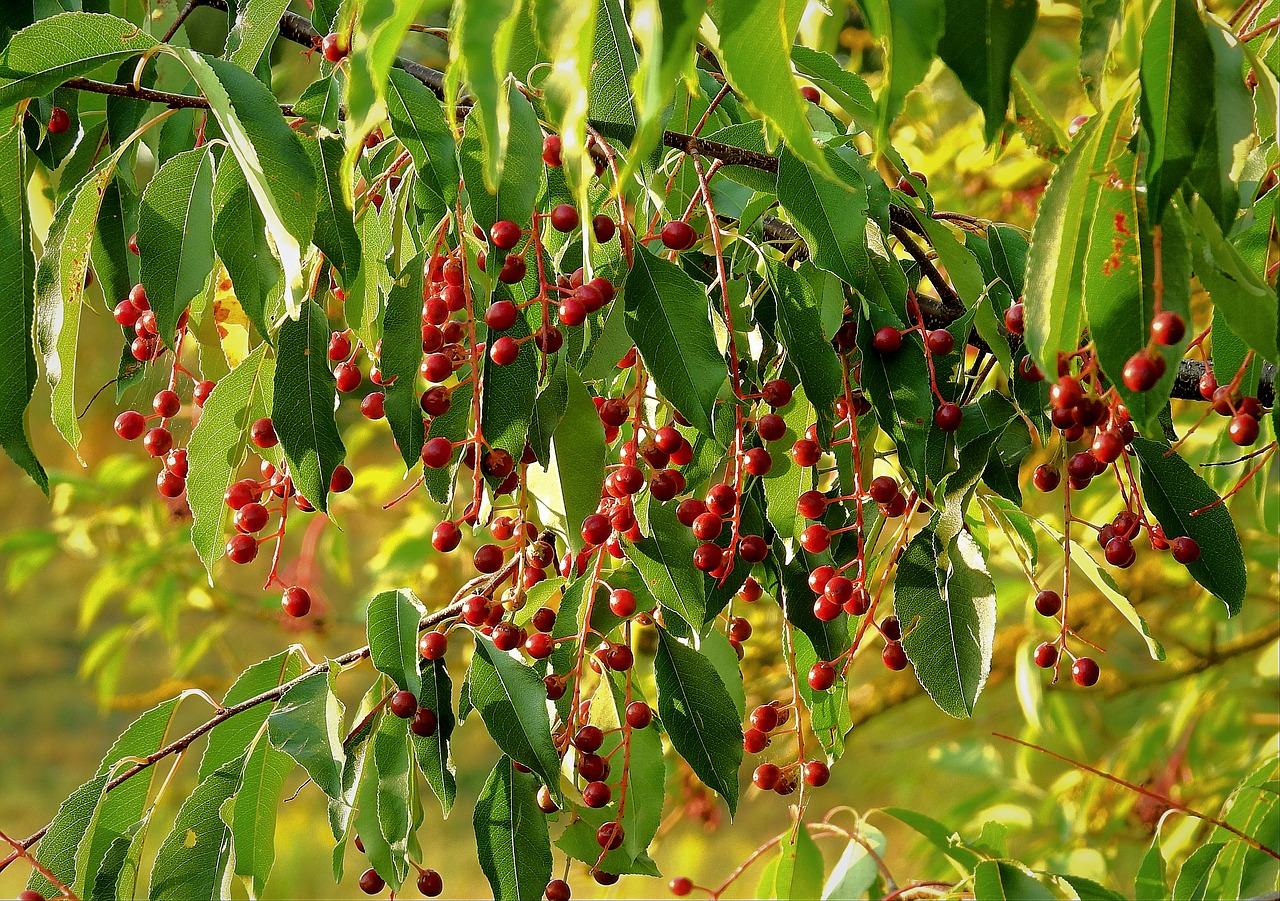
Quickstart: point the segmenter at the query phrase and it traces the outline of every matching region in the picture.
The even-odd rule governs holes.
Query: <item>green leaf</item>
[[[480,178],[470,185],[473,194],[482,184],[494,194],[503,179],[506,161],[519,162],[515,148],[509,151],[513,95],[508,77],[510,56],[522,5],[521,0],[465,0],[454,7],[450,32],[450,69],[465,80],[479,114],[481,139],[484,143]],[[493,222],[481,223],[486,230]]]
[[[588,116],[593,126],[604,136],[629,144],[633,141],[640,123],[631,86],[639,65],[639,58],[629,30],[621,0],[599,0],[592,53],[594,65],[588,88]]]
[[[224,57],[248,72],[255,72],[263,55],[268,52],[277,35],[281,18],[289,4],[288,0],[244,0],[235,7],[234,23],[228,33]]]
[[[157,44],[155,39],[132,23],[110,15],[70,12],[43,19],[25,28],[11,38],[0,54],[0,108],[9,108],[21,100],[49,93],[56,87],[73,78],[89,74],[105,65],[149,50]]]
[[[1176,901],[1202,901],[1218,896],[1209,894],[1211,876],[1215,865],[1225,846],[1226,842],[1211,842],[1196,848],[1182,865],[1175,880],[1172,897]]]
[[[286,320],[281,327],[277,339],[278,358],[275,373],[271,415],[292,480],[298,491],[320,511],[326,511],[330,480],[335,469],[345,458],[345,449],[334,418],[336,387],[334,376],[328,367],[327,349],[330,336],[329,324],[323,309],[314,301],[307,301],[298,320]]]
[[[249,429],[254,421],[268,415],[271,408],[276,360],[267,354],[268,346],[263,344],[257,347],[234,369],[219,380],[206,402],[188,443],[189,469],[202,477],[189,480],[187,498],[192,514],[191,541],[212,579],[212,566],[221,555],[229,521],[233,514],[224,501],[225,492],[237,478],[249,444]]]
[[[896,353],[883,355],[873,348],[872,339],[876,330],[886,326],[901,328],[903,323],[887,310],[873,304],[868,310],[868,317],[859,324],[857,339],[862,355],[862,384],[882,430],[892,438],[897,449],[899,463],[919,489],[924,487],[929,469],[926,458],[929,437],[933,430],[933,400],[923,346],[915,332],[904,336],[902,346]]]
[[[285,780],[296,764],[289,756],[273,749],[265,736],[259,736],[245,761],[241,786],[235,796],[230,816],[234,854],[234,873],[252,881],[253,897],[261,897],[274,865],[277,815]]]
[[[1157,434],[1156,419],[1166,406],[1182,356],[1192,336],[1171,347],[1158,347],[1166,362],[1166,371],[1158,383],[1146,392],[1132,392],[1123,381],[1123,368],[1132,355],[1149,347],[1151,321],[1155,315],[1153,235],[1137,190],[1138,159],[1127,153],[1113,161],[1116,180],[1100,195],[1097,220],[1105,230],[1091,240],[1084,266],[1084,295],[1090,335],[1094,342],[1097,360],[1140,428]],[[1165,286],[1161,306],[1190,320],[1190,264],[1188,243],[1176,215],[1166,217],[1162,230],[1160,267]]]
[[[880,874],[876,860],[866,846],[858,841],[850,841],[833,868],[822,890],[821,899],[839,901],[866,897]],[[863,840],[878,857],[883,858],[887,847],[887,841],[881,831],[862,823],[858,828]]]
[[[339,80],[331,73],[320,77],[306,88],[294,106],[294,112],[296,116],[304,117],[332,134],[338,134],[342,99],[341,92],[342,86]]]
[[[1084,877],[1073,875],[1059,875],[1055,874],[1055,878],[1069,887],[1079,901],[1125,901],[1125,895],[1107,888],[1094,881]]]
[[[130,764],[121,763],[127,758],[145,757],[162,747],[180,697],[163,702],[140,716],[124,731],[104,757],[94,778],[82,785],[63,802],[35,852],[36,859],[73,889],[84,889],[86,882],[96,874],[112,843],[141,818],[151,786],[151,773],[128,780],[108,793],[104,793],[107,782]],[[54,898],[58,892],[49,880],[37,871],[32,871],[26,888]]]
[[[671,100],[673,86],[681,76],[688,79],[695,66],[696,41],[706,4],[700,0],[642,0],[631,5],[631,31],[641,51],[638,55],[638,66],[631,80],[634,91],[635,114],[642,126],[632,140],[629,167],[648,157],[659,137],[664,123],[664,112]],[[621,104],[628,103],[625,94]]]
[[[741,724],[730,696],[719,675],[706,657],[664,629],[660,629],[658,646],[654,663],[659,715],[675,749],[687,762],[703,783],[723,797],[732,815],[736,810],[738,798],[738,770],[743,756]]]
[[[309,246],[315,223],[315,171],[298,135],[284,119],[271,91],[251,74],[228,62],[212,59],[185,48],[165,45],[167,51],[176,57],[190,73],[203,93],[264,217],[267,231],[284,273],[289,314],[296,319],[301,312],[305,287],[302,269],[302,252]]]
[[[939,851],[968,871],[972,871],[983,858],[960,842],[953,831],[942,824],[924,814],[900,808],[885,808],[883,812],[895,818],[923,836]]]
[[[477,634],[475,650],[466,676],[471,702],[479,712],[491,736],[503,752],[539,775],[555,796],[559,794],[559,757],[552,741],[550,722],[546,704],[546,688],[538,674],[530,667],[504,652],[497,650],[490,639]]]
[[[407,262],[399,278],[391,284],[382,325],[381,348],[379,366],[384,378],[384,410],[395,441],[407,469],[412,469],[419,461],[425,439],[424,417],[417,386],[419,369],[424,355],[421,334],[424,278],[423,272],[424,253],[420,253]]]
[[[544,178],[544,170],[541,158],[542,134],[535,109],[509,78],[503,93],[510,107],[510,123],[506,138],[508,159],[499,179],[490,186],[486,164],[492,153],[491,140],[482,126],[483,117],[475,114],[468,116],[463,139],[458,149],[460,171],[465,183],[473,217],[478,225],[487,233],[493,224],[500,220],[510,220],[520,224],[529,224]]]
[[[974,870],[974,901],[1053,901],[1055,896],[1025,868],[1011,861],[997,860],[982,860]]]
[[[313,239],[315,244],[340,275],[342,285],[347,288],[353,284],[361,263],[361,243],[354,224],[352,204],[343,192],[341,169],[344,151],[341,140],[335,138],[320,137],[304,140],[303,145],[313,165],[317,182],[317,215]]]
[[[703,288],[680,268],[646,249],[635,254],[634,263],[624,290],[627,329],[656,385],[664,397],[691,423],[705,434],[711,435],[713,406],[727,378],[727,367],[717,347],[708,312],[708,298]]]
[[[850,115],[855,123],[864,131],[874,135],[877,124],[877,115],[875,101],[867,84],[860,76],[841,67],[840,63],[829,54],[797,44],[791,48],[791,60],[797,71],[808,79]]]
[[[535,899],[540,897],[551,877],[552,857],[546,817],[537,806],[538,780],[531,774],[517,770],[512,759],[504,756],[496,764],[477,800],[473,820],[480,866],[491,886],[495,899]]]
[[[1191,171],[1210,119],[1207,112],[1214,107],[1213,80],[1206,75],[1214,69],[1213,50],[1194,0],[1157,0],[1152,7],[1142,39],[1140,74],[1140,119],[1150,146],[1145,166],[1149,211],[1153,222],[1159,223],[1170,200]]]
[[[219,166],[214,186],[213,201],[214,212],[213,233],[214,248],[234,286],[236,298],[250,320],[264,339],[270,340],[273,332],[268,305],[269,298],[277,297],[281,289],[282,270],[272,251],[265,220],[234,157],[224,156]]]
[[[635,566],[647,589],[665,610],[676,616],[696,635],[703,634],[707,611],[706,591],[702,574],[692,565],[693,552],[700,543],[689,529],[679,523],[672,506],[652,503],[649,507],[649,537],[643,537],[637,542],[623,541],[624,553]]]
[[[1144,499],[1170,541],[1185,535],[1195,540],[1202,550],[1199,559],[1187,567],[1191,575],[1203,586],[1226,604],[1229,615],[1234,616],[1241,609],[1247,585],[1244,557],[1233,520],[1217,494],[1177,452],[1171,452],[1167,444],[1139,437],[1130,446],[1139,459]]]
[[[386,116],[385,94],[390,72],[396,62],[398,52],[411,26],[419,15],[432,12],[444,5],[440,0],[362,0],[358,3],[344,4],[344,13],[349,12],[353,19],[349,32],[351,47],[346,67],[345,106],[348,112],[345,130],[346,152],[343,170],[344,179],[351,179],[356,163],[362,152],[365,138]],[[349,180],[344,186],[344,193],[349,199],[353,191]],[[456,34],[451,32],[451,43]]]
[[[383,210],[367,206],[357,226],[362,248],[362,262],[356,277],[351,285],[346,286],[345,318],[355,333],[367,347],[375,347],[380,331],[384,306],[393,278],[387,263],[393,251],[393,230],[396,219],[395,205],[386,203]]]
[[[882,43],[886,60],[884,76],[878,100],[878,126],[874,135],[876,148],[882,149],[888,145],[888,128],[902,108],[906,96],[926,75],[943,32],[945,9],[943,0],[860,0],[860,5],[873,32]]]
[[[450,210],[458,191],[457,147],[453,133],[446,122],[441,104],[434,94],[414,77],[399,69],[392,69],[387,87],[387,107],[394,134],[412,155],[417,177],[415,182],[426,209]]]
[[[291,688],[284,694],[267,720],[268,734],[272,746],[291,757],[306,769],[312,780],[330,798],[339,799],[343,797],[343,765],[346,757],[339,731],[344,710],[333,689],[334,672],[317,673]]]
[[[791,67],[790,52],[805,6],[803,0],[716,0],[710,5],[709,14],[718,29],[719,49],[717,57],[729,82],[745,103],[776,129],[791,151],[825,178],[832,175],[830,158],[816,145],[807,116],[807,101],[799,94],[799,86]]]
[[[1127,152],[1124,141],[1119,139],[1120,131],[1132,118],[1133,91],[1128,89],[1104,115],[1092,117],[1076,137],[1071,149],[1051,178],[1037,215],[1027,261],[1027,271],[1039,274],[1027,282],[1025,299],[1026,346],[1042,372],[1056,373],[1058,352],[1075,352],[1084,323],[1083,269],[1089,242],[1095,230],[1102,231],[1097,219],[1101,190],[1123,190],[1107,184],[1099,175],[1110,170],[1117,158]]]
[[[404,722],[397,717],[384,715],[371,739],[371,761],[373,766],[367,777],[376,783],[374,794],[377,828],[389,855],[389,861],[377,861],[378,871],[395,891],[399,891],[409,869],[407,859],[410,819],[409,801],[413,780],[411,769],[408,733]]]
[[[1222,28],[1211,25],[1206,29],[1214,57],[1214,109],[1188,182],[1200,197],[1200,202],[1210,206],[1219,225],[1224,232],[1229,231],[1236,217],[1240,199],[1234,176],[1238,174],[1247,157],[1253,143],[1253,98],[1239,75],[1246,63],[1244,54],[1233,38],[1228,38]]]
[[[1017,0],[1010,2],[991,0],[979,4],[957,0],[945,0],[945,27],[937,48],[939,55],[958,76],[965,90],[983,111],[985,123],[984,135],[988,144],[994,142],[1004,128],[1010,97],[1010,72],[1019,53],[1025,45],[1035,25],[1038,5],[1036,0]]]
[[[944,712],[957,717],[972,716],[974,704],[989,675],[995,622],[995,590],[979,547],[967,532],[960,531],[945,549],[934,529],[926,528],[910,542],[900,562],[894,588],[894,610],[903,625],[903,646],[922,686]]]
[[[243,756],[227,763],[202,780],[180,808],[172,830],[161,844],[151,874],[149,897],[152,901],[189,901],[193,899],[220,898],[223,879],[232,854],[232,832],[221,816],[222,807],[240,790],[245,760]]]
[[[409,691],[417,697],[423,691],[418,669],[418,628],[425,611],[417,597],[408,588],[381,592],[372,599],[367,610],[367,633],[370,650],[370,658],[375,668],[391,678],[399,689]]]
[[[866,241],[867,193],[861,175],[831,148],[824,148],[823,153],[834,176],[833,181],[816,174],[809,164],[784,148],[779,158],[776,195],[808,246],[814,265],[834,274],[848,285],[861,285],[869,264]]]
[[[161,340],[169,347],[173,346],[177,322],[181,314],[205,288],[214,260],[213,213],[214,159],[207,147],[175,155],[161,167],[143,192],[137,234],[142,280],[150,304],[156,315],[156,324]]]
[[[1192,265],[1196,275],[1209,292],[1216,313],[1221,312],[1230,328],[1264,359],[1275,362],[1280,359],[1277,349],[1278,321],[1276,294],[1262,274],[1254,270],[1235,247],[1225,240],[1208,205],[1202,202],[1191,205],[1189,220],[1192,231]]]
[[[103,195],[114,174],[116,160],[114,156],[103,161],[65,196],[57,207],[35,271],[35,308],[37,345],[42,356],[46,378],[52,390],[51,403],[52,420],[59,432],[77,454],[81,437],[74,389],[80,321],[84,305],[84,276],[89,262],[92,240]]]
[[[762,480],[765,499],[766,518],[782,540],[798,538],[809,522],[798,513],[797,504],[800,495],[814,487],[813,468],[799,466],[781,449],[791,447],[795,441],[803,437],[812,417],[812,411],[802,386],[794,390],[792,402],[781,414],[786,425],[786,431],[774,446],[778,452],[772,454],[774,462],[770,471]]]
[[[263,702],[220,723],[211,732],[197,772],[201,780],[233,759],[243,757],[253,744],[274,705]],[[225,707],[230,707],[245,701],[295,678],[302,673],[302,657],[291,648],[251,666],[240,675],[228,690],[221,703]]]
[[[450,742],[455,723],[452,701],[452,685],[446,664],[442,661],[419,660],[419,671],[422,687],[419,697],[419,705],[430,709],[436,714],[437,727],[434,735],[424,738],[411,733],[411,741],[418,766],[440,802],[444,816],[448,816],[456,798],[457,791],[454,766],[450,754]]]
[[[1160,836],[1157,832],[1136,873],[1134,892],[1135,901],[1166,901],[1169,897],[1165,873],[1165,863],[1160,844]]]
[[[532,466],[526,471],[528,491],[538,504],[539,520],[562,536],[575,555],[583,546],[580,529],[582,519],[596,511],[604,479],[606,451],[603,428],[594,404],[579,375],[570,368],[567,374],[567,399],[562,417],[550,437],[549,458],[547,467]]]
[[[25,199],[29,170],[25,159],[22,131],[15,126],[0,139],[0,178],[4,179],[0,192],[0,283],[10,286],[11,300],[0,307],[0,447],[48,494],[48,480],[44,469],[32,449],[26,424],[25,412],[33,394],[37,378],[37,369],[33,342],[35,263],[32,251],[30,214]]]
[[[1085,0],[1081,5],[1080,54],[1079,69],[1082,82],[1094,107],[1102,109],[1102,94],[1111,48],[1121,29],[1122,21],[1120,0]]]
[[[843,392],[843,370],[823,326],[822,281],[830,278],[805,261],[796,272],[783,265],[770,265],[768,272],[775,291],[778,319],[778,337],[796,368],[805,394],[817,413],[819,440],[824,446],[830,442],[833,403]]]
[[[757,889],[757,897],[781,899],[811,899],[820,897],[823,883],[824,868],[822,855],[805,825],[801,823],[784,836],[779,845],[778,856],[766,870]]]

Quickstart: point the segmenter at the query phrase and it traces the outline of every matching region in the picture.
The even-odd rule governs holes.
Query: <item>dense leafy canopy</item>
[[[476,856],[495,897],[568,899],[559,860],[576,861],[600,883],[663,872],[651,853],[680,780],[707,810],[740,811],[743,760],[765,752],[750,778],[759,791],[795,796],[791,821],[768,850],[757,893],[776,898],[903,896],[882,862],[886,836],[859,816],[851,829],[813,818],[833,766],[858,743],[850,701],[875,654],[953,718],[973,717],[1004,658],[1025,701],[1059,678],[1082,693],[1111,678],[1076,602],[1089,581],[1159,660],[1164,641],[1112,575],[1157,558],[1216,597],[1215,617],[1243,612],[1258,538],[1237,528],[1229,504],[1252,497],[1274,541],[1277,326],[1277,1],[1252,0],[1221,17],[1190,0],[1081,3],[1077,76],[1095,111],[1063,128],[1020,65],[1044,7],[1034,2],[726,0],[314,1],[308,18],[273,0],[190,0],[174,22],[126,3],[69,1],[6,11],[0,22],[0,103],[12,124],[0,140],[0,446],[46,494],[51,482],[28,422],[42,374],[51,422],[78,455],[88,391],[77,362],[119,358],[117,433],[154,458],[159,495],[191,519],[190,542],[214,583],[242,565],[260,570],[290,619],[315,618],[308,566],[289,566],[286,539],[335,514],[331,503],[364,476],[373,433],[405,483],[385,506],[422,504],[413,554],[470,554],[474,571],[453,585],[385,586],[365,606],[366,647],[315,662],[297,645],[246,670],[207,722],[182,737],[168,729],[179,697],[140,716],[53,818],[3,862],[34,858],[28,889],[45,897],[208,897],[263,893],[276,859],[276,814],[298,767],[327,802],[339,881],[349,843],[368,859],[359,887],[435,893],[449,859],[426,836],[425,784],[447,817],[470,783]],[[1047,176],[1032,219],[1003,222],[939,208],[904,148],[917,86],[944,70],[975,106],[990,159],[1018,146]],[[1141,897],[1225,897],[1276,888],[1276,758],[1258,755],[1224,811],[1191,811],[1214,826],[1166,874],[1158,839],[1137,877]],[[1123,898],[1059,859],[1035,870],[1014,858],[998,821],[965,839],[921,812],[886,810],[960,870],[929,888],[981,898]],[[169,823],[145,807],[153,766],[208,736],[196,786]],[[1010,623],[997,566],[1003,553],[1024,575],[1037,625]],[[455,753],[458,729],[476,719],[502,754],[488,776]],[[401,56],[426,21],[447,21],[442,71]],[[181,21],[201,7],[230,11],[223,48],[188,40]],[[779,679],[743,679],[753,629]],[[272,62],[306,51],[309,84],[289,86]],[[107,310],[121,328],[106,349],[85,338]],[[835,835],[847,846],[829,870],[816,839]],[[838,34],[855,27],[877,47],[850,54]],[[359,704],[340,701],[342,685],[364,680]]]

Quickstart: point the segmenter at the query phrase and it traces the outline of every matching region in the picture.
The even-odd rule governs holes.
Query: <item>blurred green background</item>
[[[1105,649],[1103,681],[1091,691],[1051,686],[1029,663],[1030,649],[1048,634],[1030,607],[1027,579],[999,535],[990,536],[1000,603],[996,669],[972,721],[950,720],[921,695],[909,673],[887,674],[874,653],[853,666],[855,730],[828,786],[811,794],[810,821],[841,805],[865,815],[888,838],[886,865],[898,881],[950,877],[947,861],[878,808],[900,806],[921,811],[971,839],[991,820],[1007,826],[1010,853],[1030,864],[1084,875],[1127,892],[1160,813],[1133,794],[1053,760],[992,737],[995,731],[1013,733],[1141,784],[1153,784],[1206,811],[1216,811],[1236,782],[1277,746],[1280,724],[1276,511],[1280,496],[1273,469],[1232,501],[1249,564],[1252,588],[1243,613],[1234,620],[1174,564],[1146,550],[1117,580],[1169,652],[1166,663],[1153,662],[1139,636],[1081,575],[1073,582],[1073,624]],[[357,486],[334,503],[334,519],[291,530],[285,556],[293,579],[312,588],[317,612],[301,624],[281,619],[276,591],[260,592],[261,566],[221,570],[213,588],[187,542],[183,512],[154,494],[154,464],[113,436],[111,391],[97,398],[84,415],[83,470],[46,420],[47,388],[34,401],[31,427],[54,486],[48,501],[5,459],[0,472],[8,487],[0,517],[0,831],[23,837],[49,820],[61,800],[90,775],[115,736],[136,714],[188,687],[219,696],[237,672],[296,641],[316,660],[363,644],[364,604],[379,590],[409,585],[431,609],[443,604],[466,578],[461,553],[442,558],[427,542],[437,515],[420,494],[386,512],[380,507],[405,487],[384,423],[366,424],[348,397],[341,412]],[[983,149],[980,117],[950,74],[939,67],[911,97],[894,141],[912,165],[928,174],[937,206],[1028,225],[1050,167],[1015,136],[1001,153]],[[671,764],[665,825],[653,853],[663,872],[712,886],[789,822],[785,800],[748,790],[733,825],[720,805]],[[486,897],[489,889],[475,862],[469,809],[497,755],[479,723],[472,719],[454,737],[461,803],[447,822],[429,802],[420,842],[445,879],[446,896]],[[270,897],[359,897],[357,854],[349,850],[347,880],[335,888],[329,875],[329,836],[321,793],[308,785],[282,807]],[[1060,123],[1089,109],[1075,85],[1077,9],[1050,3],[1020,65]],[[118,334],[99,295],[89,292],[97,314],[84,328],[79,383],[83,403],[115,374]],[[753,696],[781,690],[776,606],[766,599],[755,609],[756,629],[742,666]],[[826,17],[814,3],[801,34],[807,44],[846,53],[874,73],[876,61],[868,32],[842,17]],[[315,74],[316,62],[283,41],[276,49],[276,85],[282,97],[296,96]],[[645,897],[663,891],[658,881],[631,876],[604,890],[577,874],[574,896]],[[191,45],[218,51],[225,35],[225,15],[201,9],[188,22]],[[1167,856],[1182,856],[1206,830],[1197,820],[1174,815],[1163,828]],[[1078,513],[1093,521],[1113,516],[1117,502],[1108,486],[1084,491]],[[181,764],[160,800],[160,815],[170,817],[192,786],[193,766]],[[1190,451],[1193,460],[1218,459],[1216,417]],[[441,45],[420,35],[408,50],[428,64],[441,64]],[[0,897],[15,896],[27,874],[21,863],[0,874]],[[193,697],[182,705],[177,731],[208,716],[205,702]],[[752,897],[763,860],[732,886],[725,897]],[[1038,574],[1047,584],[1060,577],[1061,564],[1049,547]],[[368,680],[358,673],[342,680],[349,708]],[[157,386],[144,383],[126,395],[125,404],[144,405]],[[1238,466],[1214,470],[1215,485],[1230,486],[1243,470]],[[819,837],[830,865],[844,845]],[[165,3],[151,25],[159,33],[173,16]],[[1029,495],[1050,523],[1062,516]],[[1175,411],[1183,427],[1199,414],[1189,408]]]

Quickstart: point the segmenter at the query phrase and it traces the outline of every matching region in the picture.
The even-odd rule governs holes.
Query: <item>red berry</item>
[[[335,65],[339,63],[346,57],[348,50],[345,41],[341,35],[336,33],[331,33],[322,37],[321,48],[323,55],[327,61]]]
[[[1100,669],[1096,661],[1088,657],[1078,657],[1072,665],[1072,679],[1079,685],[1083,687],[1090,687],[1096,684],[1100,675]]]
[[[557,135],[552,134],[545,137],[543,142],[542,153],[542,158],[545,164],[550,167],[557,168],[562,167],[561,152],[562,145],[561,138]]]
[[[210,380],[204,380],[196,384],[193,390],[193,400],[197,407],[202,408],[215,387],[215,383]]]
[[[787,406],[793,397],[793,387],[783,379],[775,379],[765,383],[762,387],[762,399],[771,407],[776,409]]]
[[[608,243],[614,236],[616,232],[616,224],[612,218],[607,215],[601,214],[594,217],[592,221],[593,232],[597,242],[603,244]]]
[[[249,502],[238,509],[234,517],[234,524],[238,531],[250,534],[258,532],[265,528],[271,516],[265,506],[256,502]]]
[[[809,467],[817,464],[821,455],[821,449],[816,441],[806,438],[796,440],[789,453],[792,460],[797,466]]]
[[[1004,317],[1004,322],[1007,329],[1014,335],[1023,335],[1025,327],[1025,308],[1022,302],[1013,303],[1005,312]]]
[[[696,568],[705,573],[710,573],[719,567],[723,558],[723,550],[715,544],[704,543],[694,550],[693,561]]]
[[[417,882],[417,887],[420,893],[428,897],[437,897],[443,892],[443,882],[442,878],[438,872],[432,869],[426,869],[420,873]]]
[[[263,449],[271,448],[278,444],[278,439],[271,418],[264,417],[254,421],[250,428],[250,439],[256,447]]]
[[[634,593],[624,588],[615,588],[609,594],[609,609],[616,615],[623,618],[628,618],[636,613],[637,603]]]
[[[385,887],[385,883],[381,876],[373,868],[369,868],[361,874],[358,881],[360,889],[367,894],[372,895],[380,893]]]
[[[1035,648],[1034,655],[1034,662],[1038,667],[1047,669],[1054,666],[1058,660],[1059,654],[1058,648],[1052,643],[1045,642],[1040,644]]]
[[[1069,137],[1074,137],[1088,121],[1090,117],[1086,115],[1080,115],[1073,118],[1067,127],[1067,133]]]
[[[778,709],[772,705],[760,705],[753,710],[750,716],[750,720],[752,727],[766,733],[770,732],[778,726],[779,722]]]
[[[1177,344],[1184,338],[1186,330],[1186,323],[1182,316],[1172,311],[1162,311],[1153,318],[1150,327],[1151,338],[1158,344],[1166,346],[1172,346]]]
[[[1122,377],[1126,387],[1135,392],[1144,392],[1152,389],[1164,374],[1166,365],[1164,357],[1157,353],[1143,349],[1131,356],[1123,368]]]
[[[781,775],[778,767],[771,763],[762,763],[753,771],[752,780],[754,785],[762,791],[772,791],[776,786]]]
[[[805,783],[813,787],[820,787],[824,785],[829,781],[830,773],[828,766],[824,763],[820,761],[808,761],[803,767]]]
[[[561,301],[557,311],[560,322],[567,327],[574,327],[582,325],[585,321],[588,314],[586,308],[580,300],[574,297],[569,297]]]
[[[769,744],[769,738],[765,733],[757,729],[752,728],[745,731],[743,742],[745,752],[754,754],[759,753]]]
[[[1111,565],[1123,568],[1130,566],[1134,562],[1136,555],[1132,543],[1129,539],[1118,536],[1111,539],[1105,547],[1104,554],[1107,560]]]
[[[544,898],[548,901],[570,901],[572,894],[569,884],[564,879],[552,879],[548,884],[544,892]]]
[[[826,550],[830,545],[830,531],[826,526],[819,523],[815,523],[805,528],[800,539],[801,546],[809,553],[816,554]]]
[[[47,125],[47,130],[50,135],[62,134],[68,130],[70,125],[70,117],[66,110],[60,107],[54,106],[51,111],[50,118]]]
[[[489,234],[492,243],[501,250],[510,250],[518,245],[522,236],[522,230],[516,223],[510,220],[502,220],[495,223],[491,228]]]
[[[807,85],[800,88],[801,96],[810,103],[817,104],[821,103],[821,94],[818,89],[812,86]]]
[[[935,425],[944,432],[953,432],[961,427],[963,416],[963,412],[960,406],[952,402],[944,402],[937,410],[934,417]]]
[[[448,639],[446,635],[438,631],[433,630],[423,633],[419,640],[418,645],[420,655],[426,660],[438,660],[444,657],[447,650]]]
[[[611,788],[605,782],[595,781],[588,784],[583,791],[583,798],[588,807],[600,809],[608,805],[612,796]]]
[[[349,335],[344,332],[334,332],[331,336],[328,346],[327,354],[330,361],[335,362],[346,360],[351,356],[352,350],[352,344]]]
[[[117,435],[126,440],[134,440],[141,436],[146,429],[146,420],[141,413],[131,410],[127,410],[118,415],[114,424],[114,429]]]
[[[613,850],[621,847],[624,836],[624,831],[621,825],[615,822],[608,822],[599,827],[596,834],[597,844],[602,848]]]
[[[930,353],[934,355],[944,356],[950,354],[955,348],[955,339],[947,329],[935,329],[927,332],[926,345]]]
[[[905,668],[908,662],[905,652],[901,643],[896,640],[888,641],[882,651],[882,662],[889,669],[895,671],[899,671]]]
[[[885,355],[897,352],[902,346],[902,336],[899,330],[888,325],[877,330],[874,335],[872,341],[873,348],[877,353]]]
[[[875,478],[871,481],[868,491],[870,498],[878,504],[887,504],[897,495],[899,490],[897,481],[891,476],[883,475]]]
[[[141,312],[127,300],[122,300],[113,307],[113,317],[118,324],[126,328],[131,328],[135,326]]]
[[[1062,605],[1061,597],[1057,592],[1046,589],[1038,592],[1034,600],[1034,604],[1037,612],[1046,617],[1052,617],[1057,615],[1061,609]]]
[[[625,715],[628,726],[633,729],[644,729],[652,722],[652,711],[648,704],[643,701],[631,701],[626,708]]]
[[[679,897],[687,896],[692,891],[693,883],[688,877],[681,876],[672,879],[669,884],[669,889],[672,894]]]
[[[1245,447],[1253,445],[1258,440],[1260,428],[1258,420],[1245,412],[1239,412],[1232,417],[1228,430],[1228,435],[1231,441],[1238,446]]]
[[[154,427],[147,431],[143,439],[143,446],[152,457],[161,457],[167,454],[173,447],[173,438],[168,429],[161,427]]]
[[[395,716],[406,719],[414,715],[418,708],[418,700],[412,692],[405,690],[400,690],[391,695],[388,707]]]
[[[479,572],[487,574],[493,573],[502,567],[504,560],[503,550],[494,544],[486,544],[477,549],[473,557],[473,564]]]
[[[666,223],[661,230],[661,240],[666,247],[673,250],[682,251],[693,247],[697,240],[697,235],[693,228],[684,221],[674,220]]]
[[[818,661],[811,668],[808,674],[808,684],[815,691],[825,691],[831,688],[835,681],[836,675],[835,671],[831,664],[825,661]]]
[[[1172,540],[1171,551],[1175,560],[1184,565],[1189,565],[1200,559],[1201,551],[1199,544],[1193,539],[1187,536],[1182,536]]]
[[[776,441],[784,436],[786,429],[785,420],[776,413],[768,413],[759,417],[756,423],[757,432],[763,441]]]
[[[490,358],[495,365],[504,366],[513,364],[519,356],[519,344],[509,336],[502,336],[495,341],[490,348],[489,353]]]
[[[241,534],[236,534],[227,542],[226,549],[228,558],[234,563],[243,565],[249,563],[256,557],[258,550],[258,542],[251,535]]]
[[[553,228],[563,233],[570,232],[577,228],[579,221],[578,211],[573,205],[566,203],[555,205],[548,216]]]
[[[815,489],[804,492],[799,496],[797,504],[797,512],[806,519],[818,520],[825,514],[827,506],[827,499],[821,491]]]
[[[285,613],[291,617],[298,618],[306,616],[311,607],[311,598],[306,589],[300,586],[294,585],[285,589],[282,596],[282,607]]]
[[[334,371],[337,391],[344,393],[348,393],[358,389],[362,379],[361,373],[357,365],[349,360],[338,364]]]

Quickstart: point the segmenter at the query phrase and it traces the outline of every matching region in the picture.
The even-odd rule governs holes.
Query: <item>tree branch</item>
[[[367,645],[335,658],[314,665],[295,678],[278,686],[237,704],[219,709],[212,717],[185,735],[141,759],[135,764],[106,783],[103,793],[108,792],[166,757],[184,750],[196,740],[233,716],[265,703],[278,701],[289,689],[329,669],[331,662],[345,668],[370,656],[371,648]],[[419,623],[418,631],[424,631],[460,615],[465,600],[475,594],[488,596],[515,572],[519,564],[519,557],[514,557],[492,575],[471,580],[456,592],[449,604],[442,609],[424,616]],[[51,824],[47,824],[26,838],[14,844],[15,851],[0,861],[0,872],[45,836]],[[549,542],[553,539],[550,532],[544,532],[538,539]]]

